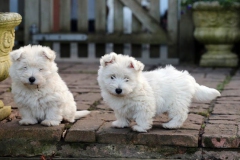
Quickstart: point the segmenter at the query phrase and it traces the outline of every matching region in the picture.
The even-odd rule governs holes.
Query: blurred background
[[[101,56],[112,51],[133,56],[146,64],[171,64],[175,65],[180,64],[198,64],[201,56],[205,51],[204,45],[196,41],[193,35],[194,30],[194,26],[192,18],[192,10],[189,6],[187,10],[181,6],[181,0],[0,0],[0,12],[17,12],[23,17],[22,22],[16,29],[15,34],[15,49],[28,44],[40,44],[50,47],[58,53],[57,57],[57,61],[64,62],[98,62]],[[239,43],[236,43],[233,49],[239,56]]]

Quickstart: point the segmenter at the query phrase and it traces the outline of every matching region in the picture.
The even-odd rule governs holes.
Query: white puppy
[[[117,54],[113,52],[102,57],[100,61],[100,67],[98,71],[98,82],[101,89],[101,93],[104,100],[114,111],[117,120],[112,123],[112,126],[120,128],[129,126],[129,120],[133,119],[138,123],[131,128],[135,131],[145,132],[152,127],[153,117],[162,113],[167,112],[170,119],[170,121],[163,124],[163,128],[178,128],[182,126],[188,115],[188,108],[193,98],[194,99],[200,102],[208,102],[221,95],[217,90],[197,84],[194,78],[186,71],[178,71],[170,65],[165,68],[161,68],[148,72],[142,72],[144,65],[140,62],[129,56]]]
[[[35,46],[28,45],[12,52],[10,54],[12,62],[12,66],[10,68],[10,74],[12,81],[12,91],[14,98],[15,103],[17,104],[22,118],[19,122],[22,125],[26,125],[35,124],[39,122],[43,125],[48,126],[52,126],[59,125],[63,119],[67,121],[72,122],[90,113],[87,111],[76,111],[76,104],[74,100],[73,96],[64,82],[59,75],[57,66],[54,60],[56,56],[54,51],[47,47],[43,47],[39,45],[33,45]]]

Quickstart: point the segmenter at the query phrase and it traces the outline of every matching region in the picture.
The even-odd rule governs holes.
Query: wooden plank
[[[59,12],[60,8],[60,4],[59,0],[53,0],[53,31],[55,32],[59,32],[59,22],[60,24],[59,20],[60,22],[59,16],[60,12],[59,14],[60,10]]]
[[[150,16],[147,12],[147,11],[144,10],[139,3],[134,0],[120,0],[123,4],[127,6],[131,9],[133,13],[136,17],[150,32],[155,33],[161,34],[161,35],[167,39],[167,36],[164,30],[160,28],[159,24],[157,23],[155,19]]]
[[[53,0],[41,0],[40,3],[40,22],[41,20],[40,28],[40,32],[43,33],[48,33],[52,31],[53,29]]]
[[[150,4],[149,13],[158,23],[160,26],[160,1],[158,0],[150,0]],[[155,58],[160,57],[160,45],[150,45],[150,52],[149,57],[151,58]]]
[[[77,9],[78,7],[77,12],[77,14],[78,32],[87,33],[88,31],[88,25],[89,27],[88,20],[88,0],[78,0],[77,2],[78,4]],[[88,57],[88,44],[78,43],[78,57]]]
[[[77,8],[78,14],[77,12],[78,17],[77,22],[78,20],[78,32],[88,32],[88,0],[78,0],[78,10]]]
[[[102,42],[103,43],[124,43],[141,44],[159,44],[159,43],[163,44],[167,44],[167,43],[164,38],[160,35],[154,35],[145,33],[140,33],[138,34],[120,34],[122,35],[116,34],[107,34],[109,35],[103,34],[90,34],[89,33],[88,38],[86,41],[94,43]]]
[[[113,0],[114,6],[114,33],[123,33],[123,6],[121,2],[118,1],[120,0]]]
[[[123,13],[123,4],[117,0],[113,0],[114,8],[114,33],[123,33],[124,31]],[[113,48],[114,52],[124,54],[123,52],[124,48],[124,44],[113,44]]]
[[[134,14],[132,14],[132,33],[137,34],[142,32],[142,25],[140,21],[138,20]],[[132,44],[131,47],[131,56],[136,57],[141,57],[142,55],[142,45],[140,44],[141,45],[136,44]],[[139,5],[141,4],[141,0],[137,0],[136,3],[140,4]]]
[[[106,31],[106,0],[96,0],[95,3],[95,31],[98,33],[105,33]],[[95,52],[96,50],[95,55],[96,57],[100,57],[104,55],[105,53],[105,46],[104,42],[100,42],[99,44],[95,44]]]
[[[159,25],[160,19],[160,0],[150,0],[150,4],[149,13],[151,16],[152,17],[158,22]]]
[[[138,20],[134,14],[132,14],[132,33],[140,33],[142,30],[142,25],[140,21]],[[138,3],[140,5],[141,4],[141,0],[137,0],[136,3]]]
[[[141,33],[137,34],[86,34],[87,38],[86,39],[82,39],[82,42],[89,43],[119,43],[117,44],[123,43],[143,44],[160,44],[158,43],[164,44],[168,44],[166,43],[161,35],[155,35],[147,33]],[[74,37],[75,36],[80,37],[78,36],[82,36],[82,34],[79,34],[76,33],[72,34],[60,34],[63,35],[69,35],[73,37],[73,38],[71,40],[57,39],[46,39],[51,35],[55,36],[53,37],[59,36],[59,34],[38,34],[34,35],[37,36],[41,35],[41,37],[45,37],[44,38],[42,38],[47,41],[59,41],[57,42],[63,41],[70,42],[68,41],[74,42],[78,41],[79,43],[79,39],[75,38]],[[41,41],[42,39],[37,39],[35,40]]]
[[[39,0],[33,0],[35,1],[29,0],[25,0],[24,7],[24,14],[25,18],[24,25],[24,41],[25,45],[29,44],[30,42],[30,33],[29,29],[30,29],[32,25],[37,25],[35,26],[39,28]]]
[[[1,0],[0,11],[1,12],[9,12],[10,10],[10,0]]]
[[[60,27],[59,25],[60,31],[66,32],[70,32],[71,28],[70,21],[71,16],[70,18],[71,1],[67,0],[60,0]]]
[[[182,16],[181,14],[181,18],[179,26],[179,39],[178,37],[179,45],[179,58],[181,62],[186,62],[190,63],[191,61],[193,64],[195,57],[195,53],[194,55],[195,49],[195,42],[193,34],[194,30],[194,25],[192,19],[192,10],[187,10]]]
[[[75,41],[74,43],[70,43],[70,58],[73,59],[78,59],[78,45]]]
[[[95,31],[99,33],[105,33],[106,31],[106,1],[104,0],[96,0],[95,3]]]
[[[178,1],[174,0],[168,0],[168,6],[171,6],[168,9],[168,17],[167,19],[168,33],[170,40],[170,42],[168,48],[168,57],[173,58],[178,57],[178,7]]]

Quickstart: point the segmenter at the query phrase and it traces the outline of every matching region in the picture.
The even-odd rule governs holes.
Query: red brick
[[[237,126],[233,124],[207,124],[204,130],[204,133],[202,137],[202,143],[203,147],[218,148],[238,148],[240,141],[238,137],[237,136]]]
[[[237,90],[223,90],[223,92],[221,94],[222,97],[226,97],[225,96],[229,97],[236,96],[234,97],[239,97],[240,95],[240,90],[239,89]],[[238,87],[240,84],[240,82],[239,84]]]
[[[103,122],[111,121],[115,119],[113,112],[97,111],[91,111],[91,113],[87,116],[84,118],[79,120],[69,129],[65,138],[65,141],[72,142],[95,142],[96,140],[96,131],[105,123]]]
[[[239,159],[240,155],[239,151],[237,151],[231,150],[233,151],[227,150],[228,151],[224,150],[226,151],[222,150],[218,151],[214,150],[212,151],[208,149],[209,150],[203,149],[202,154],[203,152],[202,157],[202,159],[207,160],[214,160],[212,159],[217,160],[235,160]]]
[[[141,145],[160,146],[160,145],[175,146],[193,147],[197,147],[198,145],[198,137],[199,131],[197,130],[183,130],[179,129],[173,130],[169,130],[157,128],[158,129],[154,128],[149,131],[150,132],[144,133],[134,134],[133,143],[138,145],[140,144]]]
[[[128,134],[132,131],[131,130],[130,128],[115,128],[111,127],[112,122],[106,122],[99,130],[97,133],[97,138],[99,143],[105,143],[122,144],[126,144],[131,143],[131,134]]]
[[[23,126],[19,125],[19,119],[16,119],[12,121],[7,123],[5,123],[0,125],[0,141],[6,139],[21,139],[39,141],[37,140],[48,141],[59,141],[63,132],[64,128],[64,124],[61,124],[58,126],[49,127],[43,126],[39,124],[31,125],[27,126]]]
[[[215,104],[215,106],[214,106],[212,114],[217,114],[228,115],[226,114],[232,115],[236,115],[234,114],[239,115],[240,113],[240,109],[239,105],[235,104]]]
[[[101,120],[95,121],[97,120],[88,120],[86,119],[82,120],[80,119],[72,126],[71,127],[67,132],[65,139],[66,142],[95,142],[96,140],[96,135],[95,133],[98,128],[105,122]]]

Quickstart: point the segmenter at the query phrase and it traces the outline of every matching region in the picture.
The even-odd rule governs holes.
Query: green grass
[[[220,92],[222,92],[225,87],[225,85],[227,85],[231,80],[232,76],[226,76],[225,80],[221,83],[217,85],[217,90]]]

